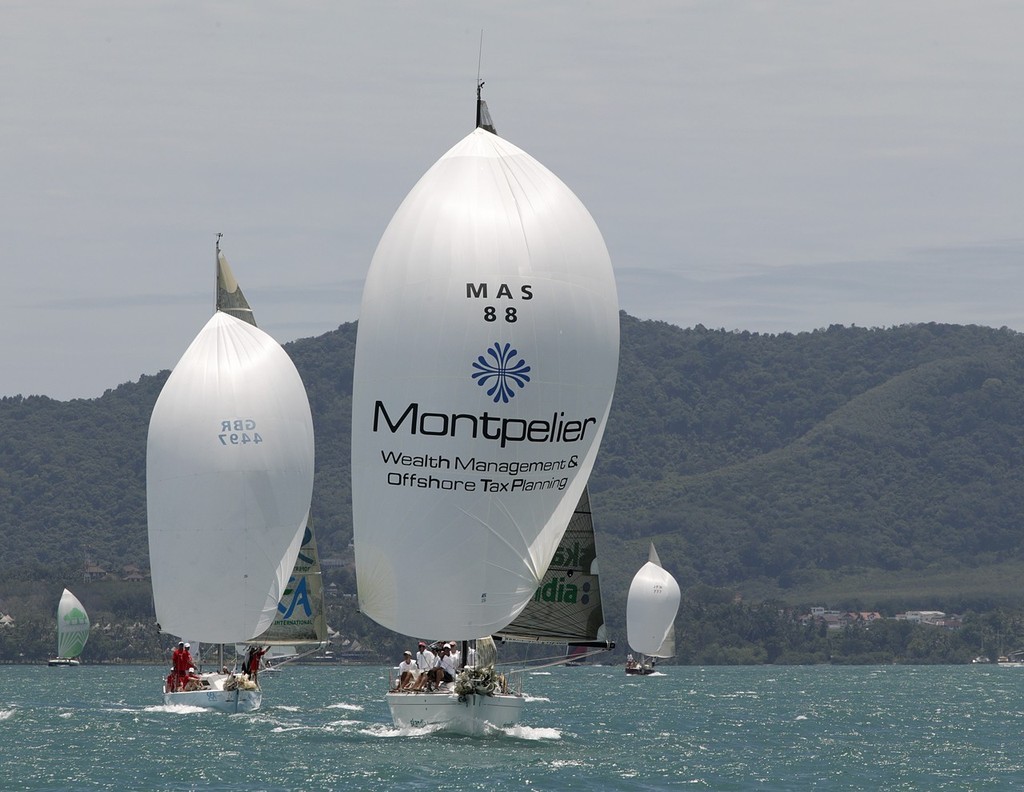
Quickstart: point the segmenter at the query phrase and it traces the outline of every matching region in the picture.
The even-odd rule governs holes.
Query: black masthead
[[[481,128],[496,135],[497,133],[487,107],[486,103],[481,97],[481,90],[485,82],[478,79],[477,95],[476,127]]]

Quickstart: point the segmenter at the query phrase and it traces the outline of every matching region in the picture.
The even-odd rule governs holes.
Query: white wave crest
[[[411,727],[399,727],[383,724],[378,724],[359,730],[359,732],[366,735],[386,738],[405,737],[424,737],[444,730],[444,724],[429,724],[421,726]]]
[[[175,714],[190,714],[208,712],[205,708],[190,705],[178,704],[170,705],[154,705],[145,707],[143,711],[148,712],[163,712]]]
[[[506,735],[518,739],[532,741],[550,741],[559,740],[563,737],[561,733],[558,729],[547,727],[532,727],[524,725],[514,725],[500,729]]]

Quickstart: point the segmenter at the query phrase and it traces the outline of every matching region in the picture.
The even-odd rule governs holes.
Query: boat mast
[[[480,78],[480,66],[482,58],[482,47],[483,31],[481,31],[480,46],[480,53],[478,59],[477,92],[476,113],[476,128],[481,128],[496,135],[497,133],[487,107],[486,102],[482,99],[481,94],[482,88],[485,83]]]

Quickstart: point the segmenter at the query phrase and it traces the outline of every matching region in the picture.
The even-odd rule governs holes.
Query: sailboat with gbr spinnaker
[[[219,247],[219,236],[216,257],[218,292],[215,313],[192,342],[170,374],[152,411],[147,446],[147,500],[149,545],[155,610],[160,631],[194,642],[218,645],[246,642],[269,628],[297,557],[309,517],[314,467],[313,427],[307,396],[295,366],[278,343],[255,325],[251,311]],[[263,698],[258,684],[244,674],[226,670],[218,658],[217,670],[166,681],[162,701],[232,712],[257,710]]]
[[[355,557],[360,611],[398,634],[478,644],[475,662],[436,692],[389,692],[385,696],[396,726],[437,724],[456,732],[479,734],[520,720],[524,697],[494,665],[490,636],[506,628],[534,598],[586,486],[606,424],[616,378],[619,336],[617,295],[609,255],[594,219],[568,187],[530,155],[497,136],[478,88],[476,128],[431,167],[401,204],[380,240],[366,279],[358,327],[353,391],[352,484]]]

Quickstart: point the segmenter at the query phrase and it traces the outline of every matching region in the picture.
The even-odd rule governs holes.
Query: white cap
[[[186,643],[184,644],[185,648],[190,648],[190,643]]]

